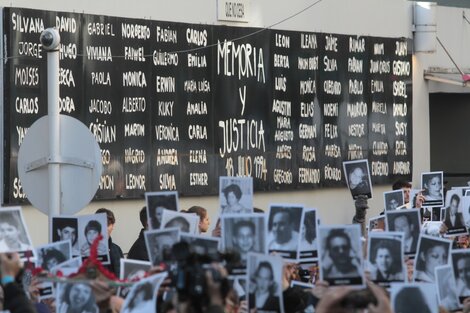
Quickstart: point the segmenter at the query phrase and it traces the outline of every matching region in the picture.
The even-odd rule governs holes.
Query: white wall
[[[313,7],[290,20],[275,27],[281,29],[388,37],[411,37],[411,2],[406,0],[323,0]],[[199,0],[195,1],[181,0],[142,0],[138,1],[94,0],[69,1],[57,0],[40,1],[30,0],[0,0],[0,6],[9,6],[118,16],[193,23],[220,24],[216,19],[216,0]],[[424,55],[420,54],[413,58],[413,144],[413,180],[416,188],[419,184],[419,172],[429,170],[429,128],[428,87],[423,78],[423,69],[431,65],[452,66],[442,52],[438,52],[434,55]],[[259,193],[255,195],[255,206],[266,209],[271,202],[295,202],[318,208],[323,223],[349,223],[354,213],[354,205],[348,190],[342,188],[292,192]],[[94,202],[79,214],[91,213],[103,206],[111,209],[116,213],[117,221],[113,238],[126,252],[136,237],[140,228],[138,212],[144,204],[144,200],[135,201]],[[470,26],[463,21],[461,9],[440,9],[438,11],[438,34],[455,54],[456,59],[469,67],[470,60],[468,56],[470,40]],[[240,26],[264,27],[275,23],[315,2],[311,0],[251,0],[252,6],[251,22]],[[47,242],[47,217],[31,207],[26,207],[24,211],[34,244],[41,244]],[[217,198],[213,197],[182,198],[180,204],[183,209],[196,204],[208,208],[214,220]],[[374,197],[370,202],[371,209],[368,216],[377,215],[382,209],[382,192],[389,190],[390,186],[374,187]]]

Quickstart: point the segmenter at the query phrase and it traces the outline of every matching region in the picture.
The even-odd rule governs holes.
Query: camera
[[[189,301],[196,312],[201,312],[202,308],[208,305],[210,301],[208,291],[206,276],[206,272],[210,271],[214,282],[220,284],[220,289],[223,299],[227,295],[230,289],[229,283],[227,279],[221,276],[221,274],[210,265],[213,262],[223,262],[223,257],[215,259],[207,255],[202,255],[192,252],[187,242],[178,242],[172,248],[173,261],[176,266],[169,273],[173,286],[178,294],[179,301]]]
[[[60,42],[60,35],[56,28],[48,28],[43,31],[42,32],[40,36],[40,42],[45,50],[49,50],[49,51],[58,49]]]

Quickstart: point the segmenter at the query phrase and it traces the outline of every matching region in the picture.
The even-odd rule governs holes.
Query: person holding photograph
[[[155,305],[153,301],[153,285],[149,282],[138,285],[129,295],[130,300],[128,306],[122,310],[122,313],[155,312]]]
[[[373,248],[371,252],[370,259],[372,266],[370,270],[370,279],[373,281],[383,282],[398,281],[404,281],[403,266],[401,262],[399,247],[391,241],[394,239],[383,239],[385,240],[376,241],[377,243]],[[401,242],[396,241],[397,245]]]
[[[42,255],[42,265],[41,265],[44,270],[49,271],[53,268],[61,263],[66,261],[66,256],[59,250],[55,248],[50,248],[46,249],[42,249],[41,253]]]
[[[90,220],[87,224],[84,230],[84,233],[86,241],[82,246],[81,249],[81,255],[84,256],[89,256],[90,254],[90,250],[91,246],[96,238],[101,234],[102,228],[101,224],[96,220]],[[107,250],[106,246],[103,242],[103,240],[101,240],[98,245],[97,251],[99,256],[100,255],[105,255],[107,254]]]
[[[446,208],[444,222],[447,227],[449,230],[459,228],[463,228],[466,226],[465,225],[462,213],[458,212],[458,210],[460,203],[460,198],[457,194],[453,194],[450,199],[450,202],[449,207]]]
[[[348,278],[361,277],[360,267],[361,265],[359,256],[352,250],[351,240],[347,233],[342,229],[332,229],[329,233],[325,241],[325,252],[322,258],[323,279]]]
[[[146,248],[144,232],[148,229],[148,223],[147,208],[144,206],[139,213],[139,217],[142,227],[138,237],[131,247],[126,258],[131,259],[149,261],[149,258],[147,248]]]
[[[10,214],[0,214],[0,232],[1,236],[0,245],[0,252],[17,251],[23,251],[30,250],[31,246],[27,243],[23,242],[23,235],[21,231],[20,224],[17,218],[16,218]]]
[[[259,263],[259,264],[254,274],[254,281],[255,289],[249,293],[249,303],[250,309],[256,308],[257,310],[268,311],[280,312],[280,300],[276,293],[278,287],[274,279],[274,274],[272,266],[268,261],[263,261]]]
[[[242,196],[242,192],[240,187],[236,184],[230,184],[223,189],[223,193],[226,200],[226,206],[222,208],[222,214],[241,213],[251,213],[251,210],[249,208],[245,208],[240,202]]]
[[[99,311],[95,301],[92,289],[90,285],[83,283],[70,283],[65,285],[65,288],[61,298],[61,302],[58,308],[57,313],[98,313]]]
[[[423,176],[423,187],[424,189],[423,194],[425,198],[425,201],[434,201],[443,200],[442,189],[442,187],[441,174],[439,173],[435,174],[431,174]]]
[[[292,251],[296,251],[299,243],[299,233],[295,230],[294,221],[290,211],[286,208],[282,208],[274,213],[271,224],[271,230],[268,236],[268,250]]]
[[[122,250],[116,243],[114,243],[111,237],[111,234],[114,229],[114,227],[116,220],[114,214],[111,210],[104,208],[100,208],[94,213],[98,214],[101,213],[105,213],[107,217],[107,226],[108,244],[108,248],[110,259],[110,264],[105,266],[108,270],[114,273],[116,277],[119,277],[120,269],[120,259],[124,257]]]
[[[448,261],[448,257],[449,245],[445,242],[431,240],[423,237],[420,244],[419,250],[419,254],[416,260],[416,265],[415,280],[418,281],[429,282],[434,283],[436,279],[435,276],[435,269],[437,266],[446,265]]]
[[[255,225],[252,221],[248,220],[241,220],[236,222],[233,228],[234,235],[232,239],[234,248],[240,255],[241,260],[242,264],[246,264],[248,252],[254,252],[255,242],[256,229]]]

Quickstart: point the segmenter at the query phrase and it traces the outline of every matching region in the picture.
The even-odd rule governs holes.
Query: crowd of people
[[[385,313],[470,311],[470,256],[468,234],[449,237],[447,224],[450,214],[458,217],[455,197],[450,198],[448,213],[443,216],[439,237],[423,236],[419,230],[424,214],[416,222],[414,212],[419,212],[426,201],[437,201],[436,176],[430,175],[424,183],[428,191],[410,196],[411,184],[401,180],[392,186],[394,190],[402,190],[404,203],[384,210],[388,225],[374,224],[374,229],[366,229],[368,204],[367,197],[360,194],[355,195],[355,212],[352,225],[333,227],[317,224],[316,210],[297,213],[295,208],[271,207],[269,216],[262,210],[255,208],[252,213],[240,203],[241,189],[230,183],[222,192],[227,204],[220,212],[227,215],[219,219],[211,234],[207,234],[210,222],[207,210],[197,205],[181,212],[198,216],[197,233],[213,238],[222,238],[223,253],[215,255],[204,249],[200,237],[188,242],[186,255],[171,232],[178,231],[177,235],[188,233],[187,220],[175,217],[163,225],[161,216],[165,214],[165,204],[159,203],[141,209],[139,215],[142,228],[125,259],[122,249],[111,238],[116,218],[111,210],[103,208],[95,212],[107,214],[107,232],[95,219],[89,220],[82,231],[86,241],[80,248],[77,243],[78,231],[77,222],[66,218],[60,219],[52,235],[54,241],[69,242],[73,255],[94,248],[99,256],[104,248],[98,237],[105,230],[108,243],[109,263],[102,267],[98,264],[94,270],[107,272],[90,275],[89,268],[77,276],[66,278],[52,270],[67,260],[60,249],[47,246],[40,248],[40,269],[27,268],[17,251],[31,248],[16,234],[21,227],[16,219],[9,223],[9,216],[0,217],[0,251],[13,251],[0,254],[0,310],[7,310],[12,313],[42,312],[46,313],[151,312],[167,313],[174,312],[245,313],[300,312],[337,313],[358,312]],[[135,261],[136,267],[130,272],[126,281],[122,280],[122,259]],[[154,227],[158,229],[170,227],[169,233],[155,231],[155,246],[149,246],[148,235]],[[54,282],[53,297],[42,297],[45,282]],[[430,300],[438,289],[441,295],[439,304]],[[261,254],[265,246],[270,253]],[[266,214],[266,231],[263,223]],[[18,240],[10,240],[14,234]],[[301,260],[307,255],[308,262]]]

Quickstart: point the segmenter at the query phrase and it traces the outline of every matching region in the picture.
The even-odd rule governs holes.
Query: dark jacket
[[[8,310],[12,313],[35,313],[36,311],[30,300],[28,298],[23,289],[19,284],[15,283],[9,283],[3,286],[4,294],[4,310]]]
[[[127,257],[130,259],[138,260],[149,261],[149,258],[145,242],[144,233],[145,229],[141,229],[139,236],[130,249]]]
[[[125,257],[124,256],[122,250],[118,245],[112,242],[112,238],[110,237],[109,236],[108,243],[110,259],[110,264],[105,266],[107,269],[112,272],[117,276],[115,277],[119,277],[120,273],[120,259]]]

